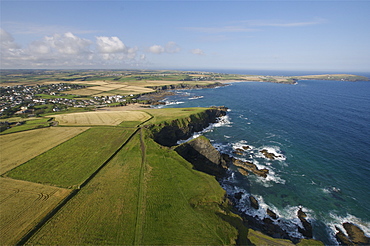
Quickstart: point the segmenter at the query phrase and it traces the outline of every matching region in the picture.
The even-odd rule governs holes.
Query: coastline
[[[341,234],[341,230],[345,235],[349,235],[349,234],[344,228],[343,224],[347,222],[349,222],[356,223],[356,222],[352,220],[348,220],[348,218],[345,218],[347,219],[336,223],[336,227],[341,229],[337,231],[330,231],[330,235],[334,241],[335,242],[339,244],[338,239],[335,238],[337,234]],[[308,215],[307,213],[309,220],[307,221],[310,221],[314,223],[322,223],[322,221],[317,220],[317,214],[312,217],[309,216],[312,215],[313,211],[308,210]],[[329,196],[331,195],[335,196],[334,199],[341,199],[339,196],[342,194],[330,193]],[[206,95],[211,95],[208,93],[195,93],[195,95],[204,95],[206,99]],[[344,85],[347,87],[350,86],[352,87],[351,83],[338,83]],[[331,226],[325,228],[331,229],[333,228],[332,224],[325,224],[325,226]],[[250,200],[248,196],[252,194],[250,192],[249,195],[240,195],[242,196],[246,196],[246,200]],[[299,210],[299,207],[296,207],[296,209],[293,213],[297,214]],[[323,81],[323,85],[325,84],[326,87],[330,87],[330,84],[333,84],[331,83],[327,84]],[[307,212],[307,209],[306,211],[304,206],[303,208],[303,212]],[[197,104],[199,105],[204,105],[204,102],[200,103]],[[209,106],[210,105],[208,100],[207,102]],[[257,201],[260,198],[256,197]],[[262,198],[262,200],[261,199],[263,205],[264,203]],[[297,215],[295,215],[296,220],[297,219]],[[229,91],[231,90],[227,89],[225,90]],[[310,208],[310,205],[306,207]],[[276,211],[274,212],[278,212],[280,211]],[[323,227],[320,227],[323,229],[324,225]],[[307,83],[308,85],[308,82],[304,82]],[[357,85],[360,86],[360,85],[361,84]],[[226,141],[228,141],[227,138]],[[241,116],[244,117],[246,116]],[[248,138],[243,138],[246,139]],[[315,225],[314,228],[315,230]]]

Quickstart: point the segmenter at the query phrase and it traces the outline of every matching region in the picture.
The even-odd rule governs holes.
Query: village
[[[45,113],[62,111],[71,107],[75,108],[96,107],[103,107],[112,104],[124,105],[128,98],[122,95],[106,96],[95,96],[91,97],[66,94],[65,91],[74,90],[85,88],[86,86],[82,85],[62,83],[51,84],[31,86],[19,85],[14,86],[0,87],[0,118],[7,118],[15,116],[26,117],[33,117]]]

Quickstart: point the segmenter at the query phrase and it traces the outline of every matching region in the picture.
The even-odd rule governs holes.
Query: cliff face
[[[219,82],[215,82],[215,83],[203,85],[182,83],[180,84],[167,85],[155,86],[146,86],[155,90],[164,90],[183,89],[189,89],[208,88],[212,88],[220,86],[225,86],[225,84]]]
[[[194,169],[198,170],[217,177],[222,177],[225,173],[228,167],[226,162],[223,158],[221,154],[215,149],[207,138],[203,136],[194,139],[190,141],[180,145],[175,148],[175,151],[194,166]]]
[[[149,127],[153,135],[153,139],[158,143],[164,146],[175,146],[178,140],[182,139],[186,139],[190,137],[195,132],[201,131],[212,123],[216,122],[218,117],[226,115],[227,107],[213,107],[200,113],[192,115],[186,118],[179,119],[173,120],[169,122],[165,122],[155,125]]]

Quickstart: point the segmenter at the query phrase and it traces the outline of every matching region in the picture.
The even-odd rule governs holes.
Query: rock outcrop
[[[194,169],[205,172],[206,173],[220,178],[224,176],[228,167],[227,162],[223,159],[221,154],[215,149],[207,138],[203,136],[194,139],[188,142],[182,144],[176,147],[175,151],[194,166]]]
[[[253,173],[259,176],[266,178],[269,171],[269,170],[265,168],[261,169],[258,169],[256,165],[252,163],[247,161],[244,161],[231,157],[227,159],[230,160],[231,160],[234,165],[238,167],[238,171],[242,174],[246,176],[250,173]]]
[[[250,204],[251,202],[251,207],[253,207],[255,209],[259,209],[259,204],[256,198],[252,196],[249,196]]]
[[[278,218],[277,214],[273,211],[270,209],[268,207],[266,211],[267,213],[271,218],[276,220]]]
[[[345,222],[344,224],[343,222],[343,226],[346,231],[348,235],[348,238],[343,231],[341,231],[337,226],[336,228],[338,231],[336,235],[337,240],[343,245],[370,245],[370,238],[366,236],[364,232],[356,225],[352,223]]]
[[[196,114],[191,115],[188,117],[165,122],[155,125],[149,126],[150,129],[153,135],[153,139],[158,143],[164,146],[175,146],[178,140],[185,139],[191,137],[193,133],[201,131],[212,123],[217,122],[218,118],[226,115],[227,109],[226,107],[213,107]]]
[[[264,149],[260,151],[265,157],[269,159],[274,160],[277,158],[279,158],[282,156],[280,155],[276,155],[273,153],[268,152],[268,150]]]
[[[298,227],[298,230],[304,237],[308,238],[312,238],[313,237],[313,233],[312,226],[306,219],[307,216],[305,212],[302,211],[302,208],[300,208],[297,213],[297,215],[301,222],[304,228]]]

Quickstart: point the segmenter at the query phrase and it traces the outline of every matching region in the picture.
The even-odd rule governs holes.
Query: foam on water
[[[231,124],[232,124],[229,119],[227,115],[226,116],[222,116],[217,119],[216,123],[211,123],[209,126],[202,130],[203,131],[193,133],[193,135],[189,138],[185,140],[181,140],[177,141],[177,144],[181,144],[187,142],[200,136],[207,132],[209,132],[213,131],[213,128],[217,127],[228,126]]]
[[[341,216],[337,215],[333,210],[329,215],[330,215],[330,220],[326,221],[326,223],[329,227],[331,231],[331,235],[332,233],[334,235],[337,231],[335,227],[337,227],[342,230],[345,234],[347,234],[342,224],[346,222],[352,223],[356,225],[361,229],[362,229],[367,237],[370,237],[370,222],[366,221],[363,221],[355,216],[350,214],[348,214],[345,216]]]
[[[263,146],[259,148],[258,149],[259,154],[256,155],[256,157],[268,159],[269,159],[259,151],[266,150],[267,150],[268,153],[274,154],[275,158],[275,160],[284,161],[286,160],[286,156],[282,154],[279,146],[273,146],[269,145],[267,146]]]
[[[268,218],[272,219],[274,224],[278,225],[284,230],[292,237],[297,238],[303,238],[302,234],[298,232],[298,227],[304,228],[300,220],[297,216],[298,209],[301,209],[308,215],[307,220],[311,222],[313,219],[312,215],[313,211],[307,208],[298,205],[296,206],[288,206],[282,209],[278,209],[277,207],[272,204],[267,204],[262,196],[256,194],[252,194],[247,191],[239,186],[235,178],[235,172],[229,171],[230,175],[221,182],[222,187],[227,191],[227,193],[230,197],[234,197],[238,193],[242,192],[241,197],[235,205],[238,210],[243,213],[247,215],[252,217],[257,218],[262,221],[264,218]],[[249,199],[250,195],[256,198],[259,204],[258,210],[252,207]],[[277,219],[271,218],[267,213],[267,208],[275,212],[278,217]]]

